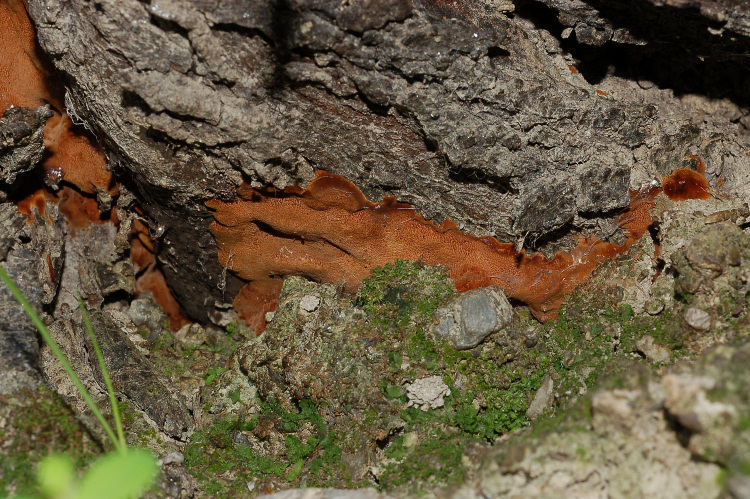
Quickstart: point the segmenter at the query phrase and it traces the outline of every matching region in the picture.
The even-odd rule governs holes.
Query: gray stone
[[[183,463],[185,459],[184,454],[178,451],[175,451],[168,454],[161,459],[160,465],[179,464]]]
[[[687,308],[683,315],[686,322],[695,329],[702,331],[707,331],[710,329],[711,321],[710,315],[705,311],[694,307]]]
[[[131,302],[127,314],[134,324],[139,327],[146,327],[152,334],[157,336],[161,334],[163,326],[168,319],[157,303],[149,296],[136,299]]]
[[[439,323],[432,329],[435,333],[451,339],[457,349],[468,349],[476,347],[488,336],[506,327],[511,323],[513,312],[510,304],[500,286],[491,286],[469,291],[462,294],[448,305],[436,311],[435,316]]]
[[[526,412],[527,417],[532,420],[537,419],[542,414],[552,401],[554,389],[554,381],[551,376],[547,373]]]
[[[645,335],[636,342],[636,348],[651,361],[659,363],[667,363],[670,359],[670,350],[662,345],[655,344],[653,336]]]

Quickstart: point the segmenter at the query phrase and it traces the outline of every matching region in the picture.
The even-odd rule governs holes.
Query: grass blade
[[[109,396],[114,418],[119,441],[119,447],[120,451],[126,450],[126,444],[119,410],[119,406],[116,398],[114,389],[99,346],[90,321],[90,318],[84,304],[80,293],[76,293],[79,306],[83,316],[84,323],[90,339],[93,345],[95,352],[106,386]]]
[[[117,449],[124,453],[127,448],[122,448],[111,427],[102,414],[70,364],[67,358],[50,334],[47,328],[20,290],[10,278],[6,272],[3,266],[0,266],[0,278],[8,287],[13,297],[17,300],[36,327],[42,337],[61,365],[100,424]]]

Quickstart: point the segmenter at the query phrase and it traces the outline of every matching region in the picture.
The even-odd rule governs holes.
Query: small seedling
[[[117,435],[101,412],[44,323],[20,290],[0,265],[0,277],[36,327],[43,339],[60,363],[114,446],[115,452],[110,452],[93,464],[80,480],[76,480],[77,474],[69,457],[62,455],[53,455],[45,457],[38,466],[37,473],[41,496],[51,499],[92,499],[104,497],[115,499],[136,497],[153,484],[158,469],[153,455],[145,450],[127,447],[125,440],[119,408],[112,383],[82,298],[78,295],[79,306],[83,315],[84,323],[95,352],[108,392]]]

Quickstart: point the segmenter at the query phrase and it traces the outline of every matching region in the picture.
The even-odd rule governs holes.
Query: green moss
[[[523,368],[513,369],[497,364],[497,349],[478,355],[468,351],[457,351],[448,340],[434,337],[429,330],[435,310],[446,303],[453,295],[452,284],[443,269],[426,267],[417,262],[398,261],[376,270],[365,280],[355,301],[366,312],[366,324],[383,340],[378,346],[388,360],[389,371],[398,377],[381,380],[381,390],[389,400],[405,402],[406,398],[400,382],[405,377],[410,380],[430,374],[439,374],[450,387],[457,370],[464,378],[461,389],[452,388],[452,394],[446,401],[446,409],[426,412],[416,409],[403,409],[401,415],[407,423],[407,432],[414,424],[447,425],[468,438],[491,441],[502,434],[529,424],[525,415],[531,395],[539,386],[544,376],[547,363],[534,361],[534,369]],[[486,399],[485,407],[473,408],[474,398],[480,394]],[[404,362],[410,366],[408,371],[400,372]],[[499,388],[498,381],[507,386]]]
[[[722,468],[719,472],[716,477],[716,483],[720,486],[725,486],[727,478],[728,478],[729,474],[728,470],[724,468]]]
[[[383,385],[382,389],[383,393],[388,400],[401,399],[404,403],[409,399],[406,399],[406,392],[401,386],[397,385],[392,385],[388,384],[384,378],[383,381]]]
[[[246,421],[232,416],[219,420],[206,429],[194,432],[185,450],[185,465],[193,475],[197,477],[204,491],[219,496],[231,496],[242,489],[236,490],[238,480],[244,485],[249,481],[271,476],[285,479],[292,486],[299,485],[301,479],[314,475],[317,483],[340,483],[343,475],[341,466],[342,450],[338,444],[337,434],[329,429],[316,406],[308,399],[300,400],[298,411],[284,410],[274,398],[261,403],[263,413]],[[237,438],[243,433],[252,433],[263,421],[267,424],[280,427],[285,432],[283,456],[265,455],[242,441],[247,439]],[[302,438],[296,433],[311,425],[316,429],[312,435]],[[237,476],[230,480],[224,480],[216,475],[233,469]]]
[[[406,327],[413,315],[429,316],[441,305],[445,303],[454,293],[454,288],[444,269],[440,267],[428,267],[415,261],[397,260],[394,262],[373,270],[370,276],[364,280],[359,290],[355,303],[361,306],[365,312],[376,325],[393,325]]]
[[[231,401],[236,404],[240,401],[241,397],[241,389],[238,387],[233,390],[228,391],[227,394]]]
[[[58,395],[44,388],[36,390],[25,390],[13,395],[0,395],[0,415],[9,426],[9,431],[4,431],[0,438],[3,442],[3,455],[0,461],[0,496],[14,488],[18,495],[38,496],[35,472],[35,467],[42,458],[52,453],[64,453],[72,459],[77,469],[82,469],[103,451],[90,437],[84,428],[80,426],[72,412]]]
[[[424,440],[412,448],[403,447],[403,440],[398,439],[390,446],[395,449],[390,451],[389,457],[399,460],[386,465],[383,473],[379,478],[381,488],[386,491],[405,488],[417,492],[424,490],[428,484],[437,484],[445,486],[460,483],[464,477],[465,473],[461,460],[466,444],[466,438],[453,434],[437,434]]]
[[[225,331],[228,335],[232,335],[236,332],[237,332],[239,327],[237,321],[232,321],[226,326]]]
[[[583,289],[571,296],[556,319],[541,326],[522,310],[507,337],[490,337],[483,345],[470,351],[457,351],[450,342],[430,333],[434,311],[454,297],[453,285],[445,270],[407,261],[397,261],[371,272],[351,304],[362,309],[361,317],[314,352],[327,365],[344,364],[331,390],[338,399],[325,401],[321,407],[304,398],[291,410],[289,398],[282,403],[269,395],[261,404],[261,413],[252,428],[243,430],[231,419],[194,435],[186,451],[186,465],[214,495],[228,495],[233,483],[266,477],[287,481],[289,486],[353,486],[341,454],[361,454],[363,445],[372,445],[382,430],[403,432],[388,443],[383,452],[390,461],[380,478],[381,488],[389,491],[406,490],[413,492],[455,483],[463,478],[461,458],[467,445],[487,445],[500,436],[531,424],[524,413],[546,376],[552,377],[556,397],[546,413],[535,422],[530,438],[562,426],[585,430],[592,418],[590,397],[578,398],[599,383],[625,386],[642,381],[627,379],[619,374],[640,361],[631,359],[636,343],[645,333],[672,350],[674,357],[684,356],[679,311],[666,310],[658,316],[637,316],[629,305],[614,303],[608,290],[593,292]],[[407,407],[406,384],[429,375],[439,375],[451,389],[443,408],[426,411]],[[249,432],[252,442],[259,442],[264,427],[279,436],[280,455],[265,454],[264,447],[238,443],[238,433]],[[286,335],[298,334],[299,318],[291,308],[277,312],[276,329]],[[526,346],[518,332],[531,330],[538,339]],[[369,386],[376,397],[363,406],[361,398]],[[224,483],[216,475],[231,468],[233,479]],[[587,458],[583,449],[575,449],[579,459]],[[228,396],[236,404],[240,392]],[[288,396],[280,390],[278,397]]]
[[[223,367],[219,367],[217,368],[212,368],[208,369],[206,373],[203,377],[204,381],[205,381],[206,385],[210,385],[214,382],[217,377],[223,373],[228,371],[228,369]]]
[[[503,358],[501,349],[490,344],[472,351],[457,351],[448,342],[434,337],[428,330],[434,307],[419,308],[412,303],[420,294],[410,288],[417,265],[398,263],[375,272],[361,291],[357,302],[366,313],[367,323],[385,340],[379,345],[389,361],[389,371],[400,376],[381,381],[381,389],[388,399],[397,402],[404,400],[399,379],[414,379],[429,373],[441,375],[452,390],[444,408],[425,412],[415,408],[402,409],[399,414],[405,423],[404,432],[418,432],[422,448],[429,448],[441,441],[437,428],[450,432],[452,438],[465,442],[470,440],[492,442],[499,436],[528,425],[529,421],[525,414],[531,400],[546,376],[552,376],[556,392],[563,395],[557,400],[560,408],[570,406],[580,394],[590,389],[606,374],[616,383],[618,373],[625,371],[632,363],[622,355],[635,350],[635,342],[645,334],[652,334],[657,342],[679,352],[681,337],[678,321],[668,312],[656,317],[638,317],[629,305],[608,303],[605,293],[573,295],[561,310],[558,319],[539,327],[528,317],[519,320],[515,330],[534,327],[544,341],[519,353],[509,361]],[[564,412],[563,420],[547,416],[537,421],[537,427],[551,429],[565,420],[584,429],[591,419],[590,400],[584,399],[574,411]],[[389,472],[393,478],[385,480],[389,487],[426,482],[433,483],[444,478],[441,474],[413,469],[398,474],[394,466]],[[418,468],[420,459],[404,446],[403,437],[397,437],[386,449],[386,456],[411,463]],[[460,389],[452,384],[457,372],[463,376]],[[439,453],[443,466],[449,466],[446,456]],[[386,287],[389,282],[400,283],[389,291]],[[418,310],[429,310],[429,316],[419,315]],[[397,368],[403,365],[410,365],[406,373]]]
[[[409,451],[404,444],[404,435],[398,437],[386,448],[385,452],[385,456],[396,460],[401,460],[408,455]]]

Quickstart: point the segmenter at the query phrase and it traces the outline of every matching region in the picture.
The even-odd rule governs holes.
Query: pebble
[[[475,347],[491,334],[497,332],[511,324],[513,315],[512,308],[501,288],[497,286],[490,286],[463,293],[449,304],[435,312],[437,324],[433,329],[435,333],[451,339],[457,349],[470,349]]]
[[[191,348],[197,348],[206,342],[206,334],[205,330],[200,324],[195,323],[193,324],[187,324],[174,333],[175,338],[186,347]]]
[[[180,464],[184,463],[185,455],[178,451],[170,453],[163,457],[160,461],[161,465]]]
[[[636,347],[639,352],[646,356],[646,358],[653,362],[664,364],[670,362],[670,350],[662,345],[655,344],[653,336],[645,335],[636,342]]]
[[[665,307],[664,301],[655,297],[653,297],[646,301],[645,306],[645,311],[650,315],[657,315],[663,311]]]
[[[554,389],[554,381],[551,376],[547,373],[526,412],[526,415],[531,421],[539,417],[549,405],[553,395]]]
[[[316,295],[310,294],[311,295],[306,295],[301,299],[299,304],[301,310],[305,312],[310,313],[316,310],[319,306],[321,302],[320,298]]]
[[[408,397],[409,401],[407,407],[415,406],[424,411],[439,408],[444,406],[444,397],[450,395],[450,388],[445,384],[440,376],[431,376],[424,378],[418,379],[406,387]]]
[[[703,310],[693,307],[691,307],[684,311],[683,317],[688,324],[695,329],[702,331],[709,331],[711,323],[711,318],[709,314]]]

